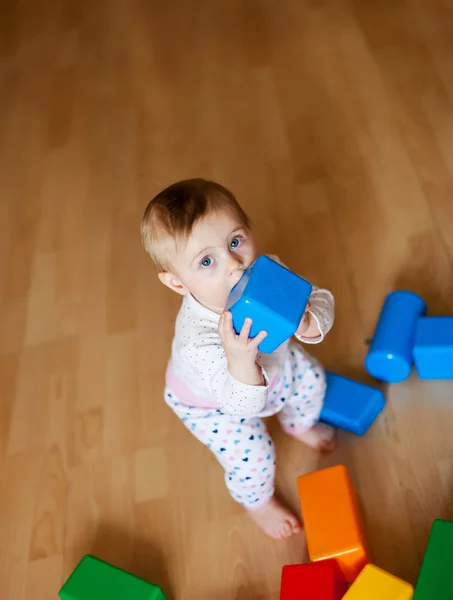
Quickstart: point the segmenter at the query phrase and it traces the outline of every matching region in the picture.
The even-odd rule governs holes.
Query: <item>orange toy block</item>
[[[318,561],[332,558],[336,560],[348,582],[353,582],[363,568],[369,561],[367,546],[362,528],[357,496],[345,466],[339,465],[298,477],[298,486],[309,554],[311,561]]]

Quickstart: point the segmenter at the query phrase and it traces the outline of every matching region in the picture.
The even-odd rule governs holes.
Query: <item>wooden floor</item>
[[[278,253],[293,269],[336,293],[337,318],[334,330],[315,352],[330,368],[366,380],[362,362],[384,294],[397,286],[423,293],[433,314],[453,313],[453,4],[446,0],[187,0],[4,0],[0,20],[0,593],[3,600],[49,600],[85,552],[89,552],[161,585],[172,600],[277,600],[282,564],[307,560],[304,537],[278,543],[263,537],[227,495],[217,463],[168,410],[162,400],[163,378],[179,299],[161,286],[139,243],[138,226],[145,203],[163,186],[190,175],[214,178],[233,189],[252,216],[262,251]],[[453,383],[422,383],[415,378],[388,390],[386,412],[363,440],[341,433],[338,452],[326,459],[286,438],[273,424],[279,452],[278,484],[283,497],[297,510],[296,475],[343,460],[350,469],[362,497],[374,563],[414,583],[434,517],[453,518]]]

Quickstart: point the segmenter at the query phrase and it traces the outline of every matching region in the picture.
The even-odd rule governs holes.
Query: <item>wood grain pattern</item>
[[[25,0],[3,3],[0,20],[0,594],[6,600],[50,599],[84,553],[90,552],[163,586],[170,600],[264,600],[278,598],[281,566],[307,559],[303,535],[284,544],[264,538],[227,495],[219,465],[170,412],[162,401],[163,377],[179,300],[160,285],[139,243],[138,224],[147,200],[166,184],[191,175],[215,178],[233,189],[253,219],[261,251],[278,253],[289,266],[336,293],[337,322],[324,344],[312,350],[329,367],[367,381],[362,365],[367,343],[385,294],[394,287],[407,286],[426,297],[433,315],[453,312],[453,8],[447,0],[285,0],[152,1],[138,0]],[[363,440],[341,433],[339,449],[327,459],[300,447],[271,423],[279,454],[278,487],[283,498],[297,511],[296,475],[340,461],[346,463],[361,494],[373,558],[378,565],[413,583],[416,579],[433,517],[453,518],[453,430],[452,383],[419,382],[416,378],[387,390],[387,410]]]

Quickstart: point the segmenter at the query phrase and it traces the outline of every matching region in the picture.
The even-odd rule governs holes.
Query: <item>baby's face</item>
[[[181,284],[181,289],[177,291],[182,294],[190,293],[203,305],[219,314],[223,312],[230,292],[241,277],[244,270],[256,259],[256,250],[252,234],[232,215],[220,212],[205,217],[195,225],[186,245],[174,251],[171,261],[174,274]]]

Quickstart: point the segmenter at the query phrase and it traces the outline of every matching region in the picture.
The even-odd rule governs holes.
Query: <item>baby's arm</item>
[[[256,362],[259,345],[267,335],[265,332],[261,332],[254,338],[249,338],[252,323],[251,319],[246,319],[239,335],[234,331],[231,311],[227,311],[221,316],[219,324],[219,334],[221,338],[227,359],[229,373],[237,380],[245,384],[257,386],[261,386],[265,384],[264,376],[261,369]]]
[[[213,398],[223,412],[233,415],[242,416],[252,416],[257,414],[266,406],[268,390],[268,380],[264,370],[256,363],[256,352],[250,351],[244,353],[239,351],[228,344],[228,353],[226,352],[219,336],[211,337],[203,343],[189,349],[187,357],[198,372],[200,379],[210,391]],[[224,329],[226,329],[224,320],[231,321],[231,313],[227,313],[222,318],[219,330],[226,339]],[[262,339],[261,335],[259,340],[255,338],[249,342],[258,345]]]

